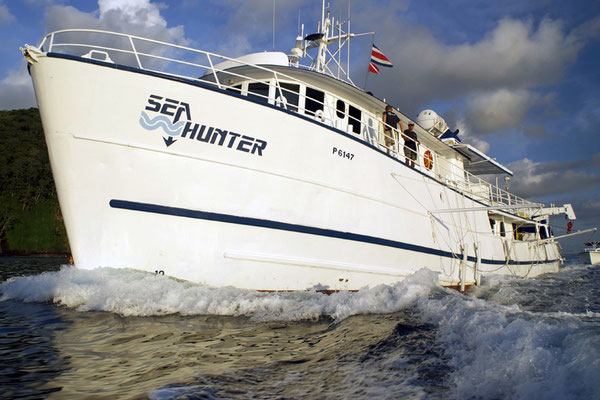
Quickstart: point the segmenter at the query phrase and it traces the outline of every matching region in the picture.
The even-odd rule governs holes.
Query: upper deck
[[[252,101],[309,120],[336,133],[352,137],[376,151],[401,163],[405,162],[403,133],[391,139],[392,145],[387,148],[381,115],[387,104],[356,86],[329,75],[286,62],[284,53],[260,53],[255,57],[231,58],[209,52],[126,34],[86,29],[70,29],[49,33],[38,47],[42,52],[64,55],[75,59],[176,80],[221,91],[225,94],[238,97],[242,101]],[[420,143],[415,169],[424,175],[456,190],[478,201],[487,207],[502,208],[504,212],[516,215],[523,211],[533,213],[539,206],[489,183],[475,174],[496,174],[510,172],[506,168],[471,146],[450,146],[416,124],[415,129]],[[398,111],[394,111],[406,127],[412,120]]]

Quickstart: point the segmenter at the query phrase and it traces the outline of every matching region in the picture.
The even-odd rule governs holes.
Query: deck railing
[[[242,93],[235,85],[241,81],[267,84],[273,96],[251,93],[252,97],[258,97],[263,101],[299,113],[310,116],[326,124],[335,125],[336,105],[337,100],[348,101],[320,88],[325,94],[325,100],[321,101],[283,87],[280,81],[291,82],[307,86],[311,85],[297,78],[264,66],[246,63],[239,60],[181,45],[120,33],[89,29],[67,29],[49,33],[38,46],[42,51],[63,53],[97,60],[213,85],[221,89]],[[455,168],[443,169],[435,157],[443,157],[437,153],[434,158],[434,167],[431,171],[422,164],[423,152],[419,150],[415,168],[429,174],[471,197],[489,206],[516,205],[537,205],[508,192],[464,170]],[[384,125],[391,127],[382,122],[378,115],[373,115],[360,107],[354,106],[377,122],[377,127],[370,126],[347,113],[346,131],[352,132],[352,125],[360,125],[360,136],[366,141],[400,160],[404,160],[405,136],[403,132],[396,131],[398,138],[388,136],[383,129]],[[237,72],[232,66],[251,67],[252,74],[268,75],[274,79],[257,78]],[[307,100],[319,105],[323,113],[309,111],[299,105],[306,104]],[[224,70],[215,67],[226,60],[229,64]],[[299,104],[292,104],[286,99],[298,96]],[[391,146],[385,146],[385,136],[392,142]],[[518,209],[507,212],[519,213]]]

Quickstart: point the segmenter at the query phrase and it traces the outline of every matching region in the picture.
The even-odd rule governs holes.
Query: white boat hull
[[[41,57],[30,65],[59,198],[74,260],[79,268],[113,267],[139,269],[215,286],[230,286],[262,290],[354,290],[369,286],[394,283],[424,267],[439,272],[442,285],[472,284],[482,275],[496,273],[527,277],[558,270],[561,258],[555,242],[526,243],[491,235],[487,211],[433,215],[429,211],[482,205],[424,173],[418,172],[361,140],[296,115],[225,92],[170,79],[63,58]],[[146,130],[140,122],[143,111],[150,115],[151,95],[189,104],[188,122],[202,126],[229,132],[207,142],[186,136],[167,137],[162,129]]]
[[[595,265],[600,264],[600,250],[594,250],[590,251],[584,251],[581,255],[584,263],[589,264]]]

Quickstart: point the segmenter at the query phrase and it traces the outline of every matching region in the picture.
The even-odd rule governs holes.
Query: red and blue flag
[[[379,74],[380,72],[379,68],[372,62],[370,62],[369,67],[369,71],[376,74]]]
[[[387,57],[374,45],[372,47],[371,64],[374,64],[385,67],[393,67],[393,65]]]

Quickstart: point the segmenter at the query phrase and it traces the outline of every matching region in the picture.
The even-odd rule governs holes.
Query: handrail
[[[142,70],[162,73],[176,77],[202,81],[208,84],[215,84],[219,89],[239,90],[230,84],[232,77],[240,78],[246,82],[261,82],[274,87],[273,98],[252,92],[252,96],[261,98],[266,102],[276,104],[278,93],[284,96],[288,93],[298,97],[299,101],[296,106],[296,112],[307,111],[305,106],[301,111],[300,98],[305,104],[308,98],[322,109],[325,116],[321,122],[334,124],[336,112],[336,103],[338,99],[350,105],[348,101],[320,88],[318,89],[326,94],[323,102],[280,86],[282,78],[300,85],[312,86],[297,78],[264,66],[249,63],[210,52],[179,45],[122,33],[90,29],[65,29],[52,32],[45,36],[39,46],[41,49],[48,42],[48,53],[57,48],[83,48],[99,49],[123,55],[133,55],[136,67]],[[465,194],[489,206],[508,205],[530,205],[533,209],[538,204],[525,200],[498,187],[465,170],[453,165],[451,169],[440,168],[440,162],[434,162],[435,169],[428,173]],[[403,150],[407,147],[404,133],[380,120],[378,115],[374,115],[359,107],[355,107],[373,118],[379,125],[370,127],[364,122],[344,112],[348,127],[353,126],[357,121],[360,125],[360,134],[365,141],[372,137],[366,133],[375,131],[376,137],[374,145],[400,160],[404,158]],[[69,33],[92,34],[126,38],[131,49],[113,47],[110,41],[105,45],[65,42],[56,42],[56,36]],[[272,76],[274,84],[261,78],[244,75],[230,69],[216,69],[213,58],[234,62],[237,65],[247,67],[265,72]],[[206,66],[196,58],[190,61],[167,54],[174,50],[181,50],[206,57]],[[171,63],[176,66],[197,68],[205,73],[183,75],[178,72],[165,70]],[[166,47],[164,49],[155,48],[157,54],[141,51],[134,41]],[[156,69],[151,63],[141,63],[144,56],[164,64],[162,69]],[[382,127],[389,127],[398,132],[398,139],[388,135]],[[421,164],[422,157],[418,156],[414,166],[424,172],[429,171]],[[391,140],[392,144],[389,148],[379,141],[382,134]],[[285,109],[290,109],[286,99],[280,102]],[[431,149],[438,159],[441,155]],[[229,82],[224,82],[222,78],[230,78]],[[421,152],[417,147],[417,154],[421,156]],[[400,146],[400,137],[404,143]],[[214,82],[206,77],[211,76]]]

